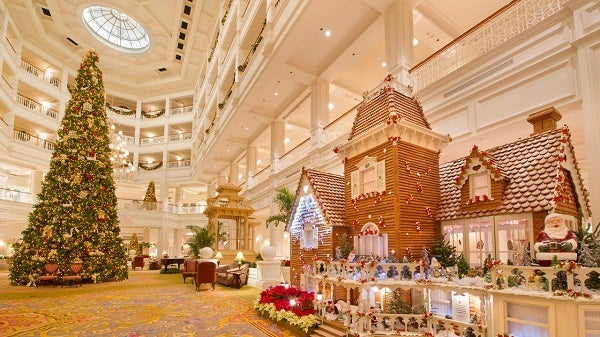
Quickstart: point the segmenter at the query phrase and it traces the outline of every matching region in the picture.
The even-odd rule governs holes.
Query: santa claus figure
[[[546,215],[545,222],[545,229],[538,234],[537,242],[534,246],[536,253],[536,258],[541,266],[549,266],[556,255],[558,261],[573,260],[577,260],[577,239],[575,233],[568,228],[562,215],[557,213]]]

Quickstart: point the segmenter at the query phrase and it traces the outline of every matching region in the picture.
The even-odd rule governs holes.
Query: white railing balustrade
[[[523,0],[512,3],[462,35],[410,70],[413,92],[416,93],[477,58],[510,40],[563,9],[568,0]]]
[[[308,138],[302,142],[279,158],[283,167],[287,167],[301,160],[302,159],[307,157],[310,151],[311,147],[310,138]]]
[[[29,110],[37,112],[53,119],[57,119],[58,115],[58,111],[57,111],[26,97],[21,95],[17,95],[17,102],[22,106]]]
[[[165,137],[163,136],[156,136],[158,137],[153,137],[145,138],[141,139],[140,143],[141,145],[158,144],[164,143]]]
[[[176,161],[170,161],[167,163],[167,167],[170,168],[189,168],[191,165],[191,160],[180,160]]]
[[[19,202],[28,203],[32,203],[32,194],[28,192],[18,191],[20,190],[10,189],[0,188],[0,200],[5,200]]]
[[[193,110],[193,106],[188,106],[175,108],[171,108],[169,111],[170,115],[175,115],[187,113],[191,113]]]
[[[328,141],[332,141],[339,138],[343,136],[347,137],[350,133],[352,129],[353,123],[356,116],[357,108],[356,106],[351,109],[327,125],[324,129]]]
[[[13,130],[13,139],[20,142],[25,143],[31,146],[45,150],[50,152],[54,150],[54,143],[51,141],[42,139],[34,136],[24,131],[17,130]]]
[[[47,82],[53,86],[58,88],[59,87],[61,82],[58,78],[54,77],[23,60],[21,60],[21,68],[24,70],[28,73],[38,78]]]
[[[161,202],[147,202],[143,200],[127,199],[119,198],[117,202],[117,210],[145,211],[150,210],[159,211],[163,211],[174,214],[202,214],[207,205],[196,205],[184,204],[180,206],[172,204],[164,204]]]
[[[173,134],[169,135],[168,138],[169,142],[180,141],[192,140],[192,133],[188,132],[187,133],[183,133]]]

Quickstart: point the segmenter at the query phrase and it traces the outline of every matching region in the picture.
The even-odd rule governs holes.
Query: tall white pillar
[[[386,60],[388,72],[397,76],[397,80],[402,84],[406,86],[410,85],[410,79],[409,72],[414,64],[414,51],[413,40],[414,36],[413,27],[413,8],[410,0],[396,0],[388,9],[384,14],[385,44]]]
[[[38,170],[32,170],[31,174],[30,187],[30,191],[32,198],[32,203],[36,203],[38,201],[37,197],[39,193],[40,193],[42,188],[43,172]]]
[[[257,157],[257,150],[256,146],[250,146],[247,148],[246,159],[246,174],[247,176],[246,185],[248,189],[253,187],[255,184],[254,174],[255,175],[257,171],[257,163],[256,165]]]
[[[230,164],[229,181],[230,182],[235,185],[239,185],[239,163],[235,162]]]
[[[326,135],[323,128],[329,123],[329,114],[330,92],[329,88],[330,84],[329,82],[322,79],[316,79],[311,86],[311,149],[317,149],[328,143],[327,142]]]
[[[275,173],[279,172],[281,168],[280,162],[280,158],[285,152],[285,146],[284,142],[285,136],[285,121],[277,119],[271,123],[271,172]]]
[[[600,154],[597,149],[600,148],[600,133],[598,133],[598,125],[600,125],[600,98],[597,93],[600,92],[600,84],[597,79],[600,78],[600,48],[596,45],[591,45],[588,43],[577,44],[578,52],[578,57],[579,73],[583,112],[583,126],[584,136],[587,158],[586,157],[587,175],[585,184],[589,194],[591,212],[594,217],[592,224],[596,226],[600,218],[600,181],[596,178],[590,178],[600,172]],[[574,19],[577,35],[574,39],[583,40],[579,35],[584,33],[584,23],[579,19],[586,16],[580,12],[586,12],[587,8],[578,8],[574,10]],[[584,7],[590,6],[591,4],[585,3]]]

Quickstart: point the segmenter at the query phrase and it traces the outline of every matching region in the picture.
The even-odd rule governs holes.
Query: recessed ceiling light
[[[420,41],[416,38],[413,38],[413,46],[417,46],[419,42]]]
[[[381,65],[382,67],[386,67],[387,65],[387,63],[386,62],[382,62]]]
[[[256,163],[258,165],[262,164],[261,163],[261,161],[259,158]]]
[[[278,92],[275,92],[274,95],[277,96],[278,96]]]
[[[325,30],[324,34],[325,34],[326,37],[330,37],[331,35],[331,31],[329,30]]]
[[[286,137],[284,140],[284,144],[286,144],[290,142],[290,139]]]
[[[330,111],[334,109],[334,104],[330,102],[328,105],[328,108]]]

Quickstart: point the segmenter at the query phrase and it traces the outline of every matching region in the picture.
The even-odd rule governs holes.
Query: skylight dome
[[[113,48],[120,51],[130,53],[140,53],[144,52],[149,48],[150,40],[149,36],[143,27],[139,25],[136,21],[126,14],[110,7],[100,6],[91,6],[83,10],[82,18],[86,27],[90,33],[100,41]]]

